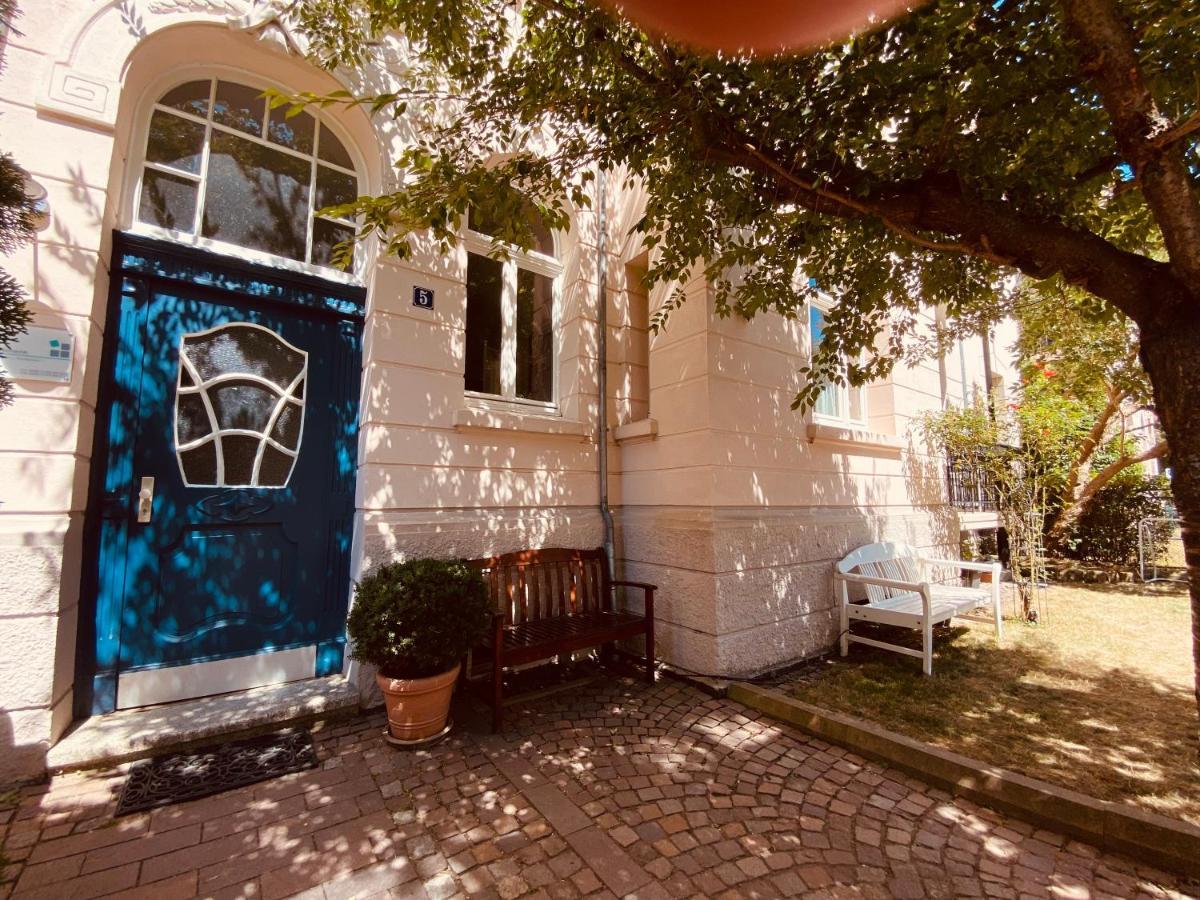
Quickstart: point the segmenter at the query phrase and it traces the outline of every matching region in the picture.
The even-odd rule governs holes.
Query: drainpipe
[[[982,338],[983,360],[985,383],[985,395],[988,412],[993,423],[996,419],[995,399],[993,395],[993,388],[990,343],[990,328],[987,328]]]
[[[607,373],[607,262],[606,177],[604,168],[598,166],[597,187],[599,197],[597,207],[597,293],[598,315],[598,384],[599,396],[598,429],[599,506],[603,524],[603,544],[606,554],[610,579],[612,575],[614,555],[614,535],[613,520],[609,504]]]

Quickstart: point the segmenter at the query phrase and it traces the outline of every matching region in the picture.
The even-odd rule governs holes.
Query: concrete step
[[[353,684],[341,674],[144,708],[123,710],[78,721],[49,751],[46,764],[51,773],[101,767],[208,743],[225,736],[240,737],[314,720],[355,714],[359,707],[359,693]]]

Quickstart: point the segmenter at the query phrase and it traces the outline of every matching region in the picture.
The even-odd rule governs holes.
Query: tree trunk
[[[1172,491],[1181,522],[1191,598],[1194,675],[1197,706],[1200,710],[1200,310],[1193,304],[1161,325],[1143,328],[1141,357],[1152,384],[1158,414],[1170,447]]]
[[[1119,410],[1126,394],[1110,386],[1105,407],[1081,444],[1070,467],[1062,493],[1063,502],[1062,507],[1052,514],[1047,531],[1047,545],[1054,550],[1060,549],[1067,532],[1078,516],[1080,483],[1089,467],[1094,454],[1101,444],[1107,431],[1109,423]]]

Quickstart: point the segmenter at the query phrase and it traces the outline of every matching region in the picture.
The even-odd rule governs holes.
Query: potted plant
[[[451,698],[464,655],[483,638],[489,624],[490,606],[486,584],[479,572],[460,561],[418,559],[382,566],[356,584],[354,605],[348,618],[347,631],[353,644],[351,658],[377,667],[377,681],[384,696],[391,736],[398,741],[418,741],[438,735],[446,726]]]

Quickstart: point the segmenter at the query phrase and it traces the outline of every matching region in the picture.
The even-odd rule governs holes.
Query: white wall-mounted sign
[[[12,380],[30,380],[69,383],[71,379],[72,359],[75,349],[73,336],[66,329],[30,326],[25,334],[19,336],[7,347],[0,349],[0,373]]]

